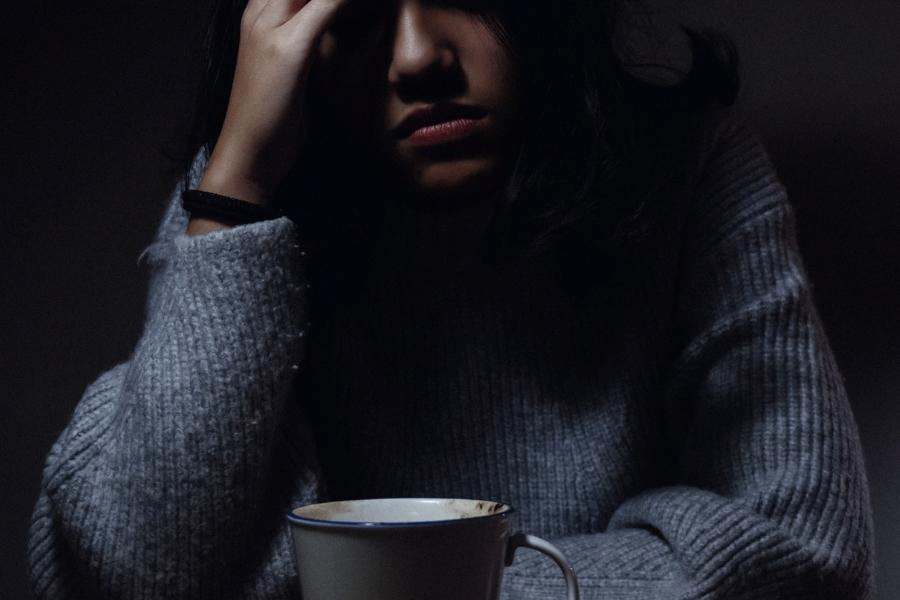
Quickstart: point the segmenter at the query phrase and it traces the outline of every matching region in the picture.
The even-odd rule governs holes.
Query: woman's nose
[[[391,84],[401,87],[437,77],[442,73],[446,74],[456,66],[456,54],[450,38],[444,28],[437,10],[423,7],[419,1],[404,1],[400,3],[394,35],[391,62],[388,75]]]

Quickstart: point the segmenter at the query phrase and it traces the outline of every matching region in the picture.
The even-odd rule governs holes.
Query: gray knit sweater
[[[88,389],[49,455],[28,544],[33,586],[41,598],[297,598],[299,587],[285,515],[292,506],[335,498],[399,496],[475,497],[506,501],[516,507],[519,529],[550,539],[572,560],[586,599],[827,598],[845,600],[870,597],[873,575],[871,510],[857,429],[797,251],[791,207],[762,146],[746,128],[727,120],[704,142],[682,191],[670,190],[666,214],[588,302],[574,303],[558,284],[552,261],[536,258],[483,265],[470,252],[485,217],[478,207],[436,214],[405,206],[389,217],[362,296],[310,324],[306,249],[294,222],[281,218],[196,237],[183,235],[187,217],[174,196],[154,242],[142,255],[152,268],[145,329],[130,359],[102,374]],[[504,599],[541,600],[565,597],[558,567],[536,553],[522,552],[505,574]],[[192,183],[203,173],[204,155],[195,164]]]

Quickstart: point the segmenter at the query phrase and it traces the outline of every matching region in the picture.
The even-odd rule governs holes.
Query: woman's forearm
[[[295,377],[302,358],[306,295],[293,223],[279,218],[201,237],[178,236],[164,273],[157,279],[156,301],[131,360],[106,374],[86,392],[73,418],[48,459],[39,506],[35,513],[30,554],[36,589],[49,590],[63,580],[78,582],[78,590],[104,597],[135,597],[136,584],[147,597],[214,597],[219,585],[227,585],[249,555],[259,551],[259,531],[279,532],[268,519],[282,519],[282,511],[263,508],[277,484],[278,445],[302,415],[287,415]],[[308,457],[307,471],[316,472],[315,457]],[[307,487],[316,488],[315,477]]]

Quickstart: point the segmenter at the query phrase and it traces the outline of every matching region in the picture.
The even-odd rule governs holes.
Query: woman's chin
[[[499,179],[499,170],[495,161],[487,157],[475,157],[471,158],[462,158],[451,161],[441,161],[417,164],[412,170],[410,177],[410,191],[426,200],[433,200],[464,203],[474,202],[487,197],[497,190]]]

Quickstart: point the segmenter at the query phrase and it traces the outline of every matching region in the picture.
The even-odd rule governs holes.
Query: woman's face
[[[474,15],[445,2],[429,0],[350,0],[322,38],[313,73],[312,90],[327,126],[321,130],[358,160],[380,162],[420,195],[464,201],[499,188],[507,175],[517,110],[512,62],[506,51],[487,24]],[[409,116],[415,112],[447,104],[455,105],[449,113],[430,118],[446,125],[422,129],[410,124]]]

